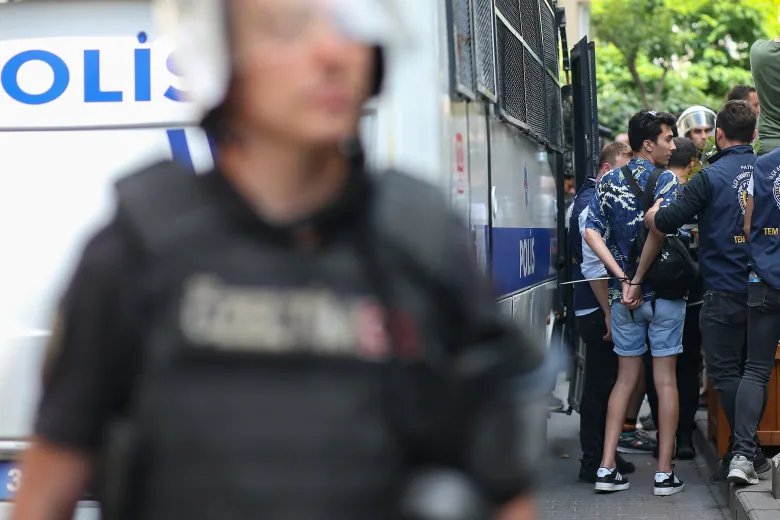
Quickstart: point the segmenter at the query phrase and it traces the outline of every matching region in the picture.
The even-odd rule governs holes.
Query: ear
[[[715,139],[716,137],[716,142],[725,138],[725,134],[723,130],[720,128],[716,128]]]
[[[758,131],[756,130],[754,130],[751,141],[752,142],[756,141],[756,140],[758,137]]]
[[[643,143],[643,147],[647,152],[651,152],[653,151],[653,147],[649,145],[653,144],[653,141],[647,140],[646,139]]]

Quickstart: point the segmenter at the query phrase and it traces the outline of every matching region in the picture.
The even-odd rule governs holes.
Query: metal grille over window
[[[496,8],[501,14],[514,28],[519,29],[520,27],[520,10],[518,0],[495,0],[495,4]]]
[[[526,48],[523,52],[524,57],[526,81],[526,95],[525,93],[527,116],[527,122],[531,130],[544,140],[547,140],[546,109],[546,99],[545,76],[543,67],[531,54]]]
[[[496,101],[496,81],[494,43],[494,23],[493,0],[473,0],[474,17],[476,70],[478,91],[493,101]]]
[[[543,59],[545,64],[545,68],[549,70],[556,79],[559,77],[558,41],[557,34],[557,30],[555,24],[554,14],[544,4],[541,9],[541,22],[543,42],[543,48],[544,54]]]
[[[496,24],[497,36],[497,51],[499,94],[499,108],[507,115],[523,125],[526,121],[525,80],[523,65],[523,46],[521,42],[499,17]]]
[[[596,69],[594,44],[591,42],[587,56],[589,65],[588,70],[588,88],[593,107],[591,125],[592,123],[593,155],[593,164],[597,166],[598,164],[601,147],[600,146],[600,139],[598,119],[596,81]]]
[[[541,58],[541,33],[539,9],[539,0],[520,0],[521,20],[520,21],[521,35],[534,53]]]
[[[471,0],[452,0],[452,16],[453,40],[455,59],[455,87],[459,93],[471,99],[475,99],[474,43],[472,31]]]
[[[548,137],[550,144],[557,147],[561,147],[562,116],[561,105],[561,93],[560,88],[556,82],[547,74],[545,77],[547,96],[548,118]]]
[[[556,82],[559,78],[559,62],[558,55],[559,49],[557,31],[554,14],[546,2],[540,5],[543,51],[545,68],[548,73],[545,78],[547,97],[548,137],[550,143],[555,146],[561,146],[562,115],[560,106],[561,98],[560,88]]]

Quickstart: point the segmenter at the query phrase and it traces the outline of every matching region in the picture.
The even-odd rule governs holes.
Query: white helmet
[[[183,77],[188,90],[187,101],[194,103],[204,115],[222,103],[232,77],[232,59],[230,51],[228,19],[231,0],[155,0],[155,13],[158,26],[162,33],[173,39],[177,68]],[[341,33],[350,38],[381,49],[396,40],[403,31],[397,13],[389,0],[297,0],[322,13]],[[383,74],[381,50],[378,54],[380,65],[378,76]]]
[[[716,113],[710,109],[699,105],[694,105],[683,111],[677,120],[676,126],[680,136],[686,136],[692,129],[702,127],[709,127],[714,130],[716,123]]]

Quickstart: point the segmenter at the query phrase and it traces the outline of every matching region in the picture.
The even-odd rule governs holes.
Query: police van
[[[88,236],[110,216],[113,180],[158,159],[174,158],[196,171],[213,167],[211,148],[204,134],[197,127],[193,110],[184,100],[168,41],[155,32],[152,7],[146,2],[37,1],[0,4],[0,200],[0,226],[3,244],[0,268],[0,379],[4,393],[0,421],[0,518],[4,517],[21,478],[16,460],[31,432],[49,330],[59,297]],[[97,506],[85,500],[79,508],[78,519],[98,518]]]
[[[111,215],[114,180],[158,159],[173,158],[197,173],[214,167],[213,147],[198,126],[165,34],[156,33],[153,7],[149,1],[50,1],[0,2],[0,226],[4,240],[0,266],[0,381],[5,392],[0,420],[0,519],[6,514],[21,477],[17,461],[30,434],[40,387],[40,376],[55,306],[86,239]],[[388,56],[390,72],[383,95],[367,105],[362,131],[369,160],[378,168],[394,167],[412,172],[439,186],[468,227],[476,261],[493,280],[501,309],[537,341],[549,344],[554,316],[562,314],[557,292],[561,259],[558,234],[563,222],[560,181],[565,150],[559,68],[559,13],[555,0],[496,1],[492,0],[395,0],[396,10],[403,23],[405,43]],[[83,501],[77,519],[95,519],[99,514],[95,503]]]

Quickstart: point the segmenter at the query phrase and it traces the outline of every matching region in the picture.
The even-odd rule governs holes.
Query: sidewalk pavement
[[[638,471],[628,476],[631,486],[630,490],[607,494],[595,494],[592,484],[578,482],[579,458],[581,454],[579,446],[579,415],[575,412],[569,416],[557,413],[551,415],[548,421],[547,452],[542,464],[538,495],[541,520],[609,520],[613,519],[650,520],[725,520],[729,518],[727,506],[722,496],[710,483],[706,462],[699,456],[695,461],[676,461],[675,471],[685,484],[685,491],[669,497],[655,497],[652,493],[653,479],[657,460],[651,455],[630,455],[624,456],[636,465]],[[565,399],[567,390],[564,385],[559,385],[556,395]]]
[[[769,479],[753,486],[735,486],[724,481],[716,484],[716,488],[719,493],[728,503],[728,518],[736,520],[780,520],[780,500],[774,499],[771,493],[772,483]],[[700,411],[696,418],[697,434],[695,438],[698,447],[712,472],[718,467],[718,459],[714,443],[707,441],[707,411]],[[771,451],[768,455],[772,455]]]

